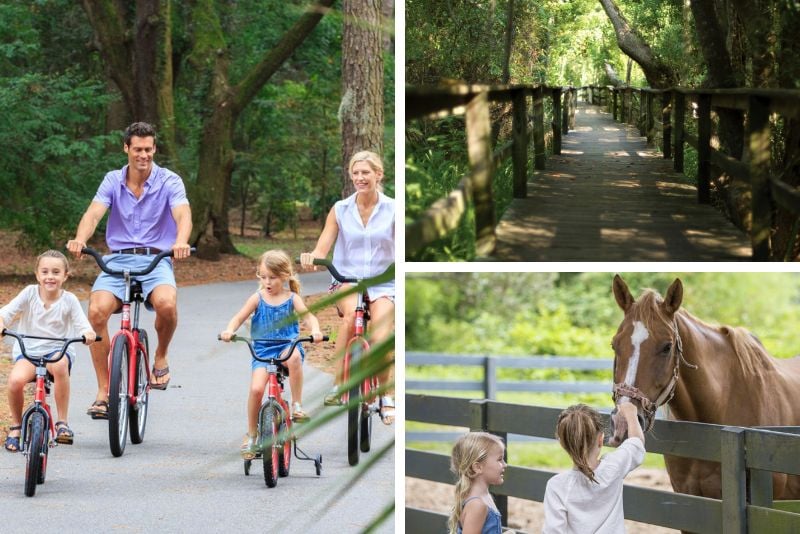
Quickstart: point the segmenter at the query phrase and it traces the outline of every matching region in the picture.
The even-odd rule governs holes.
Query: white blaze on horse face
[[[641,321],[635,321],[633,333],[631,337],[631,342],[633,346],[633,352],[629,360],[624,383],[635,387],[635,380],[637,372],[641,348],[641,344],[647,339],[649,338],[649,332]],[[629,400],[629,397],[622,397],[622,400]]]

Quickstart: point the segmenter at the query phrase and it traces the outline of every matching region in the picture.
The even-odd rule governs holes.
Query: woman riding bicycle
[[[382,194],[383,167],[380,157],[373,152],[361,151],[351,157],[348,168],[355,190],[354,194],[343,200],[336,202],[328,214],[324,228],[313,252],[301,254],[301,264],[306,267],[312,266],[314,258],[325,258],[334,245],[333,264],[343,276],[361,278],[369,278],[382,274],[395,260],[394,232],[395,222],[394,199]],[[372,326],[369,343],[379,343],[390,336],[394,327],[395,282],[391,280],[368,288]],[[353,336],[356,295],[352,293],[336,303],[343,316],[336,340],[336,353],[343,354],[348,341]],[[342,375],[342,361],[337,367],[334,387],[325,398],[325,405],[335,405],[340,403]],[[394,422],[394,401],[387,394],[381,401],[381,419],[386,425]],[[392,366],[387,366],[378,377],[381,384],[388,384]],[[331,286],[331,292],[342,286],[336,282]]]

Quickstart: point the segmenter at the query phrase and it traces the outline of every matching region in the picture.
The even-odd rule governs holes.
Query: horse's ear
[[[621,309],[626,312],[627,312],[634,302],[634,299],[628,287],[622,278],[617,273],[613,279],[612,288],[616,301]]]
[[[671,315],[678,311],[682,302],[683,294],[683,287],[680,279],[676,279],[669,287],[666,293],[663,305],[665,310]]]

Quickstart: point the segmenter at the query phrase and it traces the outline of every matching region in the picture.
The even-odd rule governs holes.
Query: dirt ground
[[[406,506],[445,513],[449,513],[449,509],[453,501],[452,486],[444,484],[406,477],[405,484]],[[529,532],[541,532],[544,514],[542,503],[514,498],[509,498],[508,526],[518,531]],[[665,469],[640,468],[633,471],[626,479],[626,484],[641,486],[664,491],[672,491]],[[676,534],[680,531],[632,521],[625,521],[626,530],[627,534]]]
[[[235,255],[222,255],[220,261],[214,262],[203,261],[192,258],[176,263],[175,268],[176,280],[179,287],[219,282],[251,280],[256,284],[254,261],[248,257]],[[36,283],[33,272],[36,255],[19,251],[14,244],[17,239],[14,234],[0,231],[0,306],[8,303],[21,289],[30,284]],[[64,287],[75,294],[82,301],[88,299],[91,287],[99,271],[93,258],[87,257],[79,261],[70,259],[70,276]],[[6,392],[7,378],[12,364],[10,360],[10,346],[0,341],[0,440],[4,440],[9,422],[9,416]],[[311,344],[306,349],[306,362],[323,371],[333,372],[334,352],[333,343]],[[338,329],[339,319],[334,308],[329,308],[315,313],[324,332],[334,332]],[[307,305],[313,304],[319,298],[309,297],[305,299]]]

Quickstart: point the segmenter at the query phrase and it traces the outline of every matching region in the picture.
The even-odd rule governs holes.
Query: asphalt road
[[[246,398],[250,372],[249,354],[245,345],[218,342],[215,337],[255,288],[256,281],[191,287],[179,289],[179,326],[171,347],[170,363],[172,378],[168,391],[152,391],[144,443],[135,446],[129,442],[123,456],[115,459],[108,448],[108,422],[90,419],[84,412],[95,396],[96,384],[87,348],[80,346],[72,377],[70,424],[75,434],[75,445],[51,448],[46,483],[39,486],[33,499],[23,496],[25,456],[0,451],[0,531],[47,532],[205,532],[238,529],[256,532],[360,533],[394,498],[394,448],[359,480],[350,481],[356,470],[347,464],[345,414],[300,439],[299,444],[308,454],[323,454],[322,477],[316,477],[313,462],[302,462],[293,457],[290,476],[280,479],[276,488],[266,488],[260,461],[254,461],[250,476],[245,476],[238,451],[246,426]],[[304,407],[313,415],[323,409],[321,399],[332,383],[332,377],[305,365]],[[362,463],[394,438],[394,426],[384,426],[378,418],[373,418],[373,452],[362,454]],[[328,276],[320,272],[301,276],[305,295],[326,289]],[[145,312],[142,324],[147,328],[154,351],[153,313]],[[376,532],[394,532],[394,515],[380,526]],[[113,316],[111,325],[118,325],[118,316]]]

